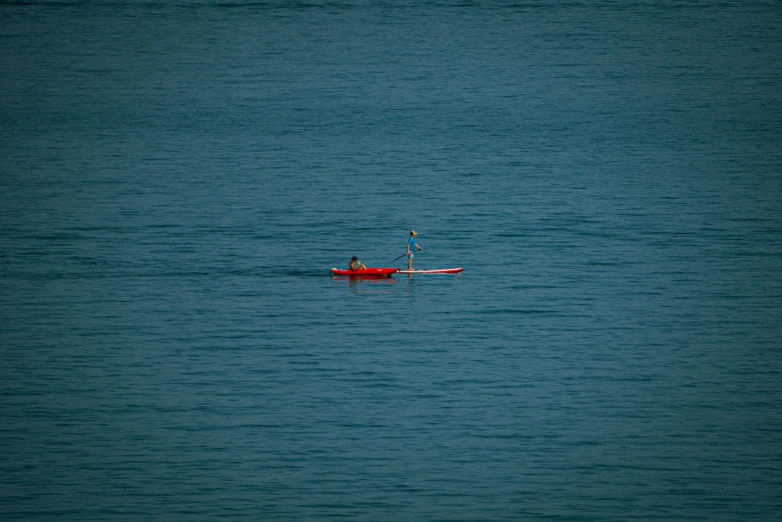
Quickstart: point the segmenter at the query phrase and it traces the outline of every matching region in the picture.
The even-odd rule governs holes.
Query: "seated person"
[[[359,270],[362,269],[366,269],[366,266],[362,263],[360,262],[356,256],[353,256],[351,261],[349,265],[349,269],[353,271]]]

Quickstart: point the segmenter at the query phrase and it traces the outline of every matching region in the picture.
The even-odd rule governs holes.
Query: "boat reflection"
[[[377,284],[384,285],[398,284],[398,281],[392,277],[362,276],[333,276],[330,278],[334,281],[341,281],[346,283],[350,286],[355,286],[364,284],[377,285]]]

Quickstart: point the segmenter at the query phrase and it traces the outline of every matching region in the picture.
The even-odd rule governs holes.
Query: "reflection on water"
[[[395,285],[399,282],[392,277],[360,276],[333,276],[330,278],[334,281],[339,281],[346,285],[351,289],[351,293],[358,294],[362,288],[367,287]]]

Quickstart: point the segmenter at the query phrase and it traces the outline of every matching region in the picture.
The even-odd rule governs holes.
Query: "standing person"
[[[353,271],[359,270],[362,269],[366,269],[366,266],[362,263],[360,262],[356,256],[353,256],[349,265],[349,269]]]
[[[410,232],[410,237],[408,240],[407,254],[408,258],[408,270],[412,270],[412,264],[414,257],[414,253],[417,251],[423,250],[423,248],[417,245],[416,240],[417,234],[415,230]]]

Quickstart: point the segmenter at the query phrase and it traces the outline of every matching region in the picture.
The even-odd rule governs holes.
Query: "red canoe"
[[[356,277],[387,277],[398,271],[398,268],[370,268],[355,270],[331,268],[331,271],[334,275]]]

